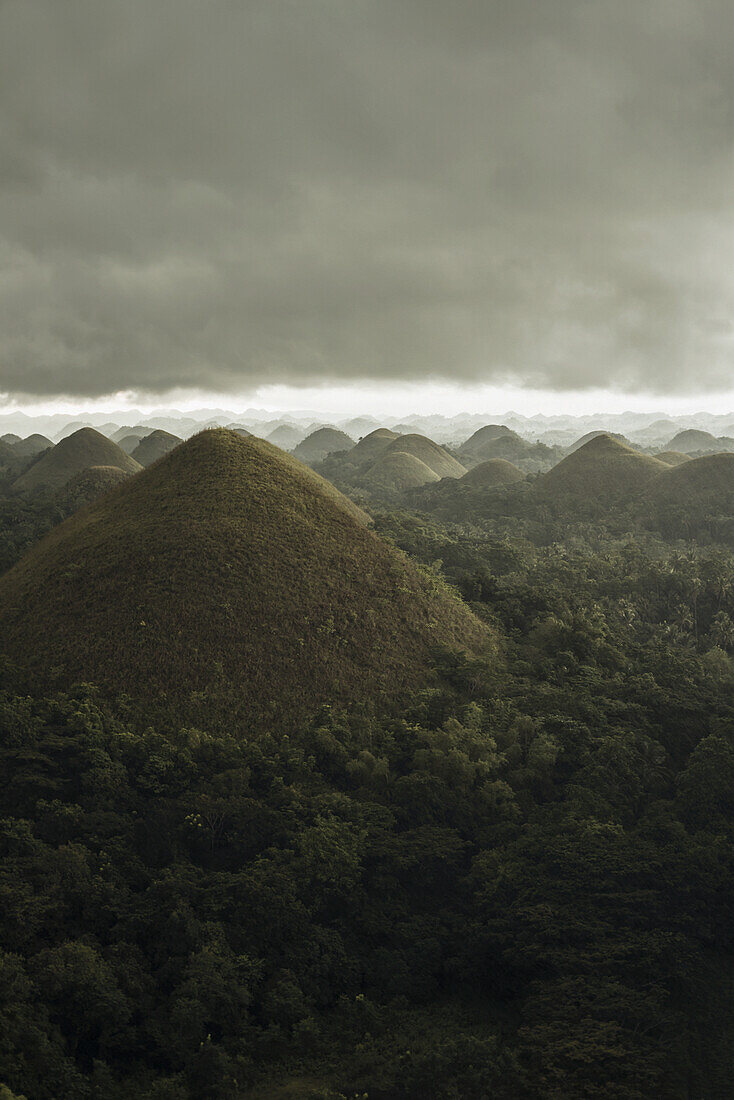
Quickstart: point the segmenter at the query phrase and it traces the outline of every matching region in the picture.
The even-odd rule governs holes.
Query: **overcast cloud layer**
[[[95,396],[122,389],[153,393],[190,386],[226,394],[269,382],[299,385],[370,378],[525,384],[562,390],[596,386],[673,394],[730,388],[734,358],[734,6],[725,0],[0,0],[0,390],[26,394]]]

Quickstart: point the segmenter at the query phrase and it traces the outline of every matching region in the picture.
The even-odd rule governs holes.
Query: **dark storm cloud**
[[[178,385],[236,391],[266,381],[293,383],[370,378],[518,381],[561,389],[600,385],[672,392],[729,386],[734,329],[732,178],[734,121],[734,9],[722,0],[239,0],[0,0],[0,391],[94,395],[125,388],[159,391]]]

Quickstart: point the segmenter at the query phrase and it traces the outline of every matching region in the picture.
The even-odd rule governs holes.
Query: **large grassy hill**
[[[15,492],[31,492],[41,490],[58,491],[76,475],[93,466],[115,466],[129,474],[138,472],[142,467],[112,441],[91,427],[84,427],[63,439],[54,447],[46,452],[12,484]]]
[[[301,714],[324,702],[378,698],[399,693],[421,681],[431,648],[438,644],[464,649],[488,644],[488,635],[460,601],[435,585],[366,527],[357,508],[294,459],[262,440],[245,440],[226,430],[209,430],[198,435],[57,528],[0,581],[0,630],[8,656],[29,664],[42,678],[56,668],[60,684],[86,679],[141,700],[150,710],[194,721],[199,716],[258,721]]]
[[[596,436],[540,477],[536,485],[536,495],[552,503],[578,505],[591,508],[621,502],[639,495],[655,479],[671,469],[665,463],[637,451],[606,434]]]
[[[668,469],[666,473],[651,486],[649,496],[656,501],[661,502],[674,503],[681,506],[698,504],[704,497],[722,498],[734,494],[734,453],[718,453],[695,458]]]

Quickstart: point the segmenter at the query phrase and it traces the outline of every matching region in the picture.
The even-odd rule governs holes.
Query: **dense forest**
[[[376,530],[416,561],[427,585],[456,591],[499,641],[495,653],[471,657],[436,646],[427,683],[400,700],[376,699],[368,706],[327,700],[307,718],[249,736],[240,724],[182,725],[171,718],[142,725],[132,701],[85,682],[65,691],[32,689],[17,662],[3,661],[1,686],[0,1075],[7,1097],[184,1100],[188,1098],[406,1098],[727,1097],[734,1072],[732,898],[734,883],[734,557],[724,544],[666,543],[658,533],[626,537],[593,522],[577,521],[560,542],[531,517],[511,534],[506,515],[457,524],[406,509],[376,511]],[[61,516],[45,499],[3,500],[1,541],[5,569]]]

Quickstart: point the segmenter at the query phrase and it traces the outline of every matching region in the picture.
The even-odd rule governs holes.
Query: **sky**
[[[39,408],[130,404],[265,404],[358,413],[389,405],[407,411],[475,410],[478,402],[523,411],[734,406],[734,6],[724,0],[280,0],[0,0],[0,405]]]

